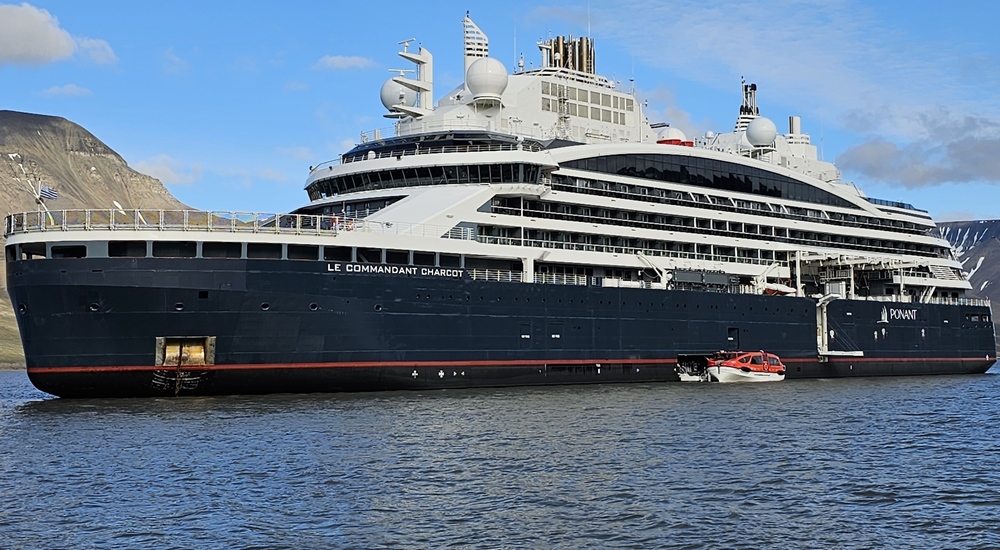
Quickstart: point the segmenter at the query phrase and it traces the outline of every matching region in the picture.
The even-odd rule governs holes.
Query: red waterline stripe
[[[488,360],[466,361],[381,361],[359,362],[327,362],[282,364],[278,363],[262,364],[227,364],[205,365],[186,365],[181,367],[180,371],[205,371],[287,369],[359,368],[416,367],[478,367],[501,366],[550,365],[588,365],[651,364],[675,364],[677,359],[576,359],[554,360],[537,359],[539,360]],[[164,366],[75,366],[53,367],[28,367],[28,371],[34,373],[86,373],[174,371],[176,366],[162,365]]]

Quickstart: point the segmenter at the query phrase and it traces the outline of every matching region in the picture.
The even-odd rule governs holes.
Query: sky
[[[413,67],[396,55],[402,40],[413,39],[434,54],[435,101],[462,82],[462,20],[466,10],[489,38],[490,54],[512,71],[521,53],[528,67],[540,64],[536,41],[555,35],[590,35],[595,39],[597,72],[636,89],[651,122],[667,122],[691,135],[732,130],[741,100],[741,78],[757,84],[759,109],[784,132],[788,115],[798,115],[824,160],[836,161],[845,181],[855,183],[870,197],[906,202],[930,212],[938,221],[1000,218],[1000,40],[1000,1],[778,0],[768,2],[683,0],[444,2],[330,2],[290,0],[284,2],[63,0],[0,4],[0,108],[65,117],[91,131],[136,169],[160,179],[178,199],[198,210],[284,212],[307,203],[303,186],[309,167],[337,157],[359,141],[361,132],[392,127],[379,98],[380,85],[397,69]]]

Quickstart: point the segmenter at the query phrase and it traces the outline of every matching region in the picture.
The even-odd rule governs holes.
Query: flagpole
[[[31,191],[36,203],[39,207],[39,213],[44,212],[51,225],[56,225],[53,216],[45,204],[41,194],[41,185],[40,181],[37,191],[33,184],[32,184],[30,179],[26,179],[25,182]],[[18,178],[14,177],[14,181],[22,181]],[[24,172],[23,165],[22,168],[22,172]]]

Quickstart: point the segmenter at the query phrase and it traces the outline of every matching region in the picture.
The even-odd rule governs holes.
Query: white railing
[[[235,233],[315,235],[332,235],[355,231],[382,234],[392,234],[467,240],[477,240],[472,228],[369,220],[353,217],[288,214],[230,212],[212,212],[181,210],[110,210],[65,210],[11,214],[5,218],[5,236],[28,233],[83,230],[88,231],[189,231]]]
[[[523,150],[530,151],[539,151],[540,147],[536,145],[526,145],[520,144],[456,145],[452,146],[424,147],[418,146],[414,148],[383,151],[371,151],[359,158],[352,158],[344,155],[339,159],[330,160],[311,168],[310,174],[339,165],[369,160],[389,158],[398,158],[419,155],[449,153],[467,153],[513,151]]]

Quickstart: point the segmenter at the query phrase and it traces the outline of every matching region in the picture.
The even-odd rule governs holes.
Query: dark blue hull
[[[359,273],[334,270],[335,264],[283,260],[79,258],[8,262],[8,285],[20,327],[30,379],[39,389],[60,396],[190,395],[326,391],[366,391],[526,385],[676,381],[676,357],[725,349],[762,349],[779,355],[788,367],[788,378],[973,373],[985,372],[995,361],[992,323],[969,321],[991,313],[986,306],[836,300],[828,306],[831,351],[863,352],[863,356],[820,357],[817,352],[817,310],[813,299],[724,293],[480,281],[447,273]],[[211,338],[211,364],[158,364],[157,339]],[[885,308],[907,309],[906,313],[886,320]]]

